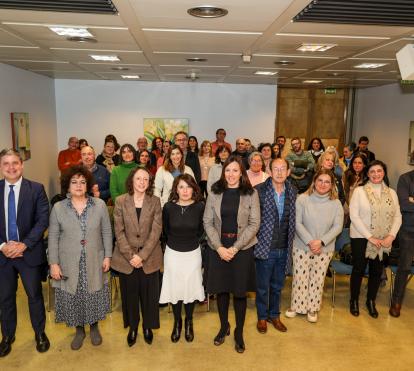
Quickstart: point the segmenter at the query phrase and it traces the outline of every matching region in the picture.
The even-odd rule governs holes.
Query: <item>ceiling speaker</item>
[[[396,53],[396,56],[401,75],[402,80],[414,80],[414,44],[408,44]]]

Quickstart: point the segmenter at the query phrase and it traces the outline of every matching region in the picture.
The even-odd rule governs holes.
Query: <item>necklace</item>
[[[208,170],[209,158],[209,156],[203,156],[204,168],[204,170]]]
[[[181,209],[181,215],[185,215],[184,214],[186,211],[193,203],[191,203],[187,205],[183,206],[178,203],[177,202],[178,207],[179,205]]]
[[[188,209],[189,205],[187,206],[183,206],[179,205],[181,209],[181,215],[184,215],[185,211]]]

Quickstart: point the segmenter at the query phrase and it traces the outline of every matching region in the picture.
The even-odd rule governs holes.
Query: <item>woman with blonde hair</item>
[[[208,192],[207,189],[207,183],[209,172],[211,168],[215,162],[215,158],[213,154],[211,144],[208,140],[204,140],[201,144],[199,152],[199,158],[201,173],[201,179],[199,183],[200,188],[204,197],[207,197]]]
[[[342,205],[345,203],[345,195],[342,181],[342,177],[338,175],[335,171],[335,165],[337,161],[338,157],[336,152],[329,149],[327,151],[323,152],[320,156],[315,168],[316,172],[322,169],[328,170],[333,172],[335,178],[335,182],[334,186],[336,187],[338,193],[338,197]],[[328,148],[333,148],[332,146]]]
[[[294,317],[298,314],[307,314],[308,322],[317,322],[319,310],[321,306],[325,275],[334,251],[335,240],[342,230],[343,222],[343,209],[339,200],[335,185],[335,177],[331,170],[321,169],[315,173],[311,186],[308,190],[297,198],[296,205],[296,231],[293,243],[293,273],[291,306],[286,312],[286,316],[290,318]]]

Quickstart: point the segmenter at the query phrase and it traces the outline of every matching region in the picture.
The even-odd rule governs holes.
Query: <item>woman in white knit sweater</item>
[[[182,151],[180,147],[176,145],[172,145],[168,152],[163,166],[158,169],[155,177],[154,186],[154,195],[160,198],[161,202],[161,207],[163,207],[165,203],[167,203],[169,198],[174,180],[177,176],[185,173],[191,175],[194,179],[194,174],[191,168],[185,165],[184,156]]]
[[[381,279],[381,275],[384,267],[383,258],[384,253],[389,253],[392,243],[396,236],[402,221],[398,198],[395,191],[388,186],[386,171],[386,165],[382,162],[377,160],[371,162],[367,167],[368,180],[354,190],[350,203],[350,217],[351,221],[350,232],[353,263],[350,286],[351,290],[350,311],[353,316],[359,316],[359,307],[358,302],[361,283],[368,263],[369,265],[369,273],[366,305],[370,316],[374,318],[378,317],[375,302]]]
[[[343,208],[339,200],[333,172],[329,170],[321,169],[313,176],[313,181],[309,189],[298,197],[296,203],[296,232],[293,244],[293,276],[291,306],[286,312],[286,316],[290,318],[300,314],[307,314],[308,322],[316,322],[321,305],[325,277],[328,266],[334,252],[335,240],[342,230],[343,222]]]

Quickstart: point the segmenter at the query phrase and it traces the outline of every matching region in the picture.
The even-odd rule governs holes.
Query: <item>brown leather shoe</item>
[[[286,326],[281,322],[280,317],[276,317],[278,318],[272,318],[268,319],[268,322],[272,323],[276,330],[280,331],[281,332],[286,332],[287,330]]]
[[[267,332],[267,325],[266,320],[258,320],[257,325],[257,329],[259,333],[263,334]]]
[[[393,303],[390,308],[389,310],[389,314],[394,317],[398,317],[400,316],[401,304]]]

